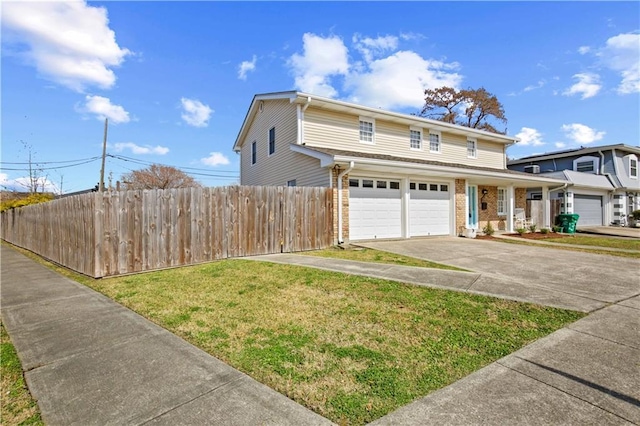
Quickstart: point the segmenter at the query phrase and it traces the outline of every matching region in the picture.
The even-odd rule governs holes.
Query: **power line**
[[[0,166],[0,170],[13,171],[28,171],[33,169],[42,170],[56,170],[58,169],[74,167],[90,163],[100,159],[100,157],[95,157],[92,159],[74,164],[70,164],[66,165],[50,167],[39,167],[36,165],[42,163],[32,163],[32,168],[8,168]]]
[[[149,162],[133,158],[120,155],[107,154],[109,157],[139,164],[144,165],[151,165],[155,164],[170,167],[174,167],[183,170],[190,170],[210,172],[210,169],[189,167],[176,166],[154,162]],[[232,171],[230,170],[215,170],[216,173],[233,173],[237,174],[239,172],[235,170]]]
[[[23,165],[34,164],[38,165],[43,164],[60,164],[80,162],[85,161],[94,160],[99,158],[101,157],[98,156],[94,157],[86,158],[74,160],[54,161],[50,161],[44,162],[40,161],[24,162],[8,162],[0,161],[0,164]]]

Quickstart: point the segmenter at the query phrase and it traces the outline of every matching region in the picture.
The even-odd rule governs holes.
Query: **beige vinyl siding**
[[[289,146],[296,143],[297,133],[297,114],[296,107],[287,100],[265,100],[262,113],[258,110],[245,138],[242,143],[241,154],[241,185],[264,185],[285,186],[288,181],[295,179],[298,186],[329,186],[330,181],[327,169],[320,168],[319,160],[291,151]],[[268,142],[269,130],[275,126],[275,154],[268,155]],[[256,164],[251,165],[251,145],[254,139],[257,143],[257,159]]]
[[[411,126],[375,119],[375,144],[367,144],[359,142],[359,115],[327,111],[311,106],[306,111],[304,115],[304,142],[309,146],[313,146],[413,158],[459,164],[504,169],[504,157],[503,144],[490,142],[477,138],[477,158],[471,159],[467,157],[467,137],[441,132],[441,153],[433,153],[429,152],[428,128],[415,125]],[[410,149],[410,127],[422,129],[422,150]]]

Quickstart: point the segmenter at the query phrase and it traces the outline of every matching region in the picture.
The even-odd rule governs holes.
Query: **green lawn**
[[[636,250],[640,251],[640,240],[628,238],[625,239],[621,238],[617,238],[597,237],[578,235],[573,235],[575,236],[565,238],[549,239],[543,241],[555,242],[574,245],[583,245],[601,247],[623,249]]]
[[[523,240],[509,239],[495,239],[492,241],[497,241],[502,243],[515,244],[519,244],[547,248],[565,250],[574,251],[620,257],[632,258],[636,258],[640,259],[640,251],[636,252],[621,252],[598,249],[598,247],[606,247],[604,246],[593,246],[593,248],[589,248],[575,247],[576,243],[582,245],[582,243],[573,242],[575,243],[567,242],[568,241],[576,241],[572,238],[579,238],[577,237],[568,237],[566,238],[553,238],[542,240],[545,241],[554,242],[564,244],[562,245],[547,245],[530,242],[524,239]],[[615,240],[612,238],[602,238],[594,237],[594,238],[606,240]],[[583,238],[592,238],[590,237],[580,237]]]
[[[335,258],[358,261],[371,262],[377,263],[392,264],[404,266],[411,266],[440,269],[462,271],[466,270],[452,266],[442,264],[415,258],[368,248],[358,248],[344,249],[333,247],[326,249],[299,253],[298,254],[322,257]]]
[[[2,393],[0,407],[0,418],[5,425],[43,425],[36,402],[32,399],[31,395],[25,384],[21,364],[3,324],[0,321],[0,366],[1,388]]]
[[[227,260],[207,264],[127,276],[94,280],[56,268],[137,312],[270,387],[339,424],[365,424],[433,391],[443,387],[512,352],[582,317],[582,313],[462,293],[411,286],[388,281],[288,265],[241,260]]]

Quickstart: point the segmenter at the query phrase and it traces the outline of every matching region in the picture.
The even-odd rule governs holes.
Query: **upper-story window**
[[[275,153],[275,127],[273,127],[269,130],[268,141],[269,139],[268,147],[269,155],[271,155]]]
[[[410,131],[410,148],[416,150],[421,150],[422,148],[422,131],[419,129],[415,128],[411,128]]]
[[[429,146],[430,152],[435,153],[439,153],[441,150],[441,133],[437,132],[430,131],[429,136]]]
[[[636,155],[634,154],[630,154],[628,155],[627,155],[623,158],[624,162],[629,174],[629,177],[633,179],[638,179],[639,174],[638,169],[638,159]]]
[[[360,142],[372,144],[375,143],[374,135],[375,131],[375,121],[372,119],[360,117],[359,126],[359,136]]]
[[[597,174],[599,165],[599,158],[591,156],[584,156],[579,158],[578,158],[573,161],[573,167],[574,171],[586,173],[590,173]]]
[[[252,165],[256,164],[257,160],[257,142],[255,141],[253,141],[251,145],[251,163]]]
[[[468,158],[477,158],[477,140],[473,139],[467,139],[467,154]]]

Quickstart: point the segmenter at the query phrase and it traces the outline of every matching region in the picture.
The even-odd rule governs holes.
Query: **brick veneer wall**
[[[342,177],[342,215],[343,219],[342,224],[343,238],[345,242],[349,242],[349,190],[348,181],[349,177],[348,174]],[[338,176],[342,170],[333,169],[332,174],[332,187],[334,188],[333,195],[333,202],[334,208],[333,223],[334,221],[333,229],[335,238],[334,239],[335,244],[338,244],[339,233],[338,230]]]
[[[486,186],[478,185],[478,198],[479,202],[478,211],[479,230],[482,231],[487,225],[490,222],[494,230],[506,230],[506,215],[498,215],[498,207],[497,203],[498,193],[498,187],[494,186]],[[482,202],[486,202],[488,207],[484,210],[482,209]],[[488,190],[487,194],[483,195],[483,190]]]

